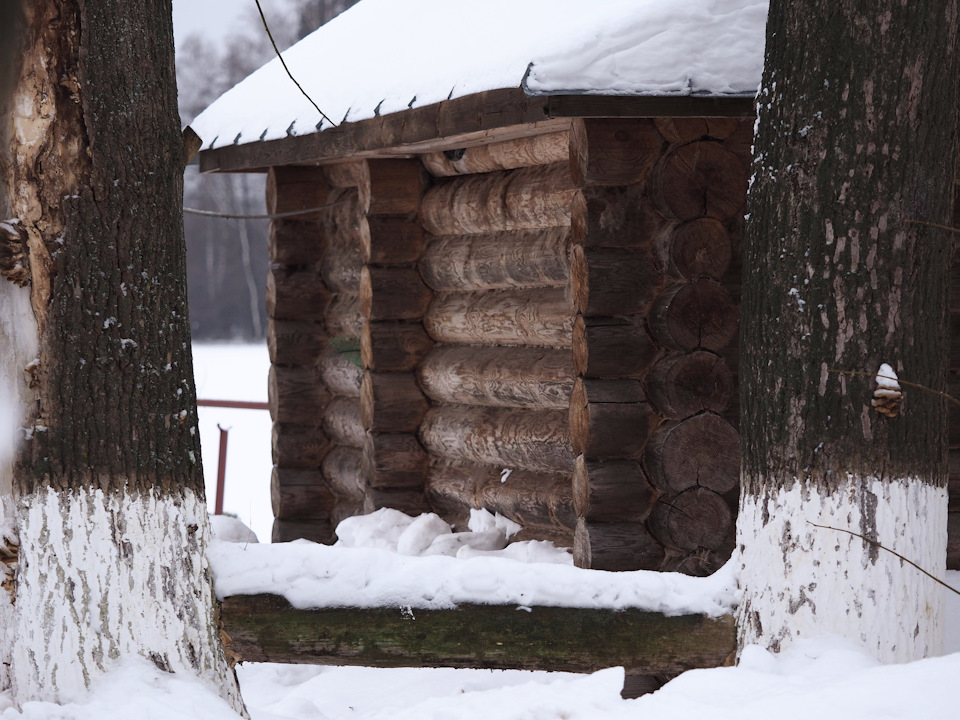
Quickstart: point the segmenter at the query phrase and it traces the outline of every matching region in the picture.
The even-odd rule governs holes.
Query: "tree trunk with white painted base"
[[[755,643],[776,651],[798,638],[834,633],[853,639],[885,662],[905,661],[939,653],[943,602],[941,588],[895,556],[843,531],[854,532],[906,556],[937,576],[946,568],[946,407],[941,396],[910,387],[900,413],[881,414],[872,406],[876,370],[886,361],[903,380],[942,390],[946,381],[947,295],[952,235],[931,225],[950,223],[957,149],[957,3],[832,0],[773,0],[768,21],[766,66],[759,96],[759,118],[745,242],[741,372],[742,495],[738,531],[744,598],[739,610],[740,646]]]
[[[117,659],[138,654],[165,670],[204,677],[237,711],[244,712],[233,672],[225,659],[214,617],[214,595],[204,551],[210,534],[204,498],[186,301],[185,260],[181,215],[183,151],[178,127],[170,4],[161,0],[143,2],[48,0],[21,4],[24,19],[17,77],[4,116],[0,210],[18,221],[7,223],[6,250],[20,250],[19,261],[1,267],[0,307],[6,315],[0,325],[0,370],[26,429],[17,459],[1,459],[19,503],[16,519],[20,545],[12,620],[2,648],[16,702],[74,700]]]

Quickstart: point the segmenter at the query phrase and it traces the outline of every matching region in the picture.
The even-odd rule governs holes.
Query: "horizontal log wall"
[[[735,392],[735,377],[723,358],[735,343],[738,326],[737,303],[726,277],[738,266],[739,235],[746,188],[743,136],[750,133],[746,121],[600,119],[575,121],[571,137],[572,168],[584,198],[571,224],[580,232],[572,254],[571,292],[578,315],[573,328],[573,357],[578,379],[571,397],[570,429],[577,460],[574,476],[574,499],[578,518],[573,552],[577,565],[603,569],[674,569],[700,574],[712,571],[732,549],[733,519],[730,503],[735,500],[740,448],[735,427],[718,414],[728,410]]]
[[[423,317],[434,295],[421,277],[417,264],[427,240],[417,217],[429,177],[418,160],[372,160],[367,163],[369,206],[366,219],[368,229],[361,250],[363,266],[360,278],[361,313],[363,318],[361,348],[364,370],[360,395],[360,414],[364,432],[360,470],[365,512],[388,506],[413,515],[430,510],[424,491],[429,459],[416,434],[430,403],[420,388],[414,369],[433,344],[423,327]]]
[[[272,220],[269,232],[270,269],[267,284],[268,342],[271,364],[268,383],[270,412],[273,420],[271,498],[275,520],[272,535],[274,542],[304,537],[325,543],[332,538],[333,493],[319,468],[333,444],[322,426],[324,408],[331,398],[331,391],[319,372],[318,361],[327,346],[327,329],[323,319],[332,299],[322,271],[329,245],[326,219],[336,210],[330,208],[301,217]],[[339,197],[318,168],[288,167],[270,169],[267,181],[267,209],[271,214],[318,207],[337,201]]]
[[[418,270],[435,295],[424,317],[424,327],[437,346],[418,363],[417,380],[433,405],[420,425],[419,436],[432,461],[426,490],[433,508],[460,529],[466,525],[470,510],[484,508],[522,524],[524,539],[546,539],[572,546],[575,526],[571,483],[574,458],[569,432],[569,404],[575,378],[572,355],[574,308],[569,289],[571,254],[577,230],[571,225],[580,199],[569,169],[569,135],[565,132],[464,149],[462,153],[429,154],[421,159],[435,179],[420,205],[420,218],[428,237]]]

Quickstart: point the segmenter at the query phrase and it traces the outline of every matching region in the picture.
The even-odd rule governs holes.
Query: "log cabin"
[[[270,404],[273,423],[273,540],[332,541],[339,520],[386,506],[414,514],[431,510],[462,529],[472,509],[486,508],[524,526],[517,539],[544,539],[572,548],[577,566],[607,570],[651,569],[709,575],[733,552],[739,476],[737,341],[742,230],[754,119],[753,96],[760,78],[766,3],[737,0],[715,17],[708,2],[683,15],[627,4],[595,10],[567,0],[450,3],[446,0],[364,0],[284,53],[303,95],[276,59],[219,99],[191,125],[202,140],[199,162],[202,172],[266,172],[270,265],[267,287]],[[951,510],[960,509],[960,420],[953,427]],[[952,512],[948,565],[960,569],[960,512]],[[368,47],[364,62],[343,62]],[[423,37],[424,16],[437,31]],[[439,31],[469,26],[469,33]]]

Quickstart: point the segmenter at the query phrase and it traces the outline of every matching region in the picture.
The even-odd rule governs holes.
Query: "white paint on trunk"
[[[874,539],[939,577],[944,577],[947,535],[946,520],[947,491],[913,477],[887,480],[850,475],[829,494],[820,487],[798,481],[788,488],[780,487],[763,496],[743,495],[738,522],[738,545],[741,550],[740,586],[744,597],[738,610],[739,648],[753,643],[778,652],[795,639],[835,634],[857,641],[882,662],[905,662],[940,654],[942,641],[943,588],[899,558],[846,533],[815,527],[812,523],[848,530]]]
[[[226,662],[213,621],[213,591],[205,550],[210,536],[205,501],[190,490],[178,498],[155,492],[140,496],[89,489],[60,492],[43,489],[22,500],[20,512],[20,566],[17,583],[15,642],[11,672],[16,703],[34,700],[65,702],[81,698],[90,682],[122,656],[143,655],[165,670],[200,676],[213,685],[232,706],[242,712],[242,704],[232,670]]]
[[[37,392],[29,387],[29,377],[25,369],[38,355],[38,330],[31,306],[30,291],[0,278],[0,543],[11,544],[16,542],[16,505],[13,492],[13,474],[16,451],[24,426],[33,426]],[[0,689],[8,689],[10,681],[7,669],[10,663],[14,640],[14,608],[7,587],[0,587]],[[16,566],[0,565],[0,581],[9,579]]]

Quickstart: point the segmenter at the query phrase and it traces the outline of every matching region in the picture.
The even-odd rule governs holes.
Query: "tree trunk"
[[[912,389],[902,412],[891,418],[872,409],[873,375],[884,361],[909,382],[943,390],[946,381],[947,295],[952,236],[929,223],[950,224],[957,143],[957,2],[929,3],[773,0],[768,21],[766,66],[759,96],[759,119],[745,241],[742,356],[742,495],[738,530],[744,597],[739,609],[740,647],[753,642],[777,651],[795,639],[833,632],[857,640],[884,662],[898,662],[938,654],[941,640],[942,589],[893,555],[842,531],[856,532],[903,555],[938,576],[944,571],[946,535],[946,408],[942,397]]]
[[[141,655],[165,670],[203,676],[236,710],[244,712],[236,680],[224,656],[214,618],[212,582],[205,557],[209,529],[204,498],[186,299],[185,254],[181,215],[183,155],[179,133],[170,2],[148,2],[132,7],[117,1],[22,3],[25,20],[17,76],[6,119],[0,162],[4,217],[17,217],[28,247],[29,289],[18,289],[3,280],[2,312],[11,318],[0,327],[0,366],[21,400],[19,424],[30,428],[12,474],[19,507],[20,559],[16,577],[16,602],[6,650],[15,701],[69,702],[83,697],[86,687],[123,655]],[[28,388],[20,364],[24,353],[38,359]]]

